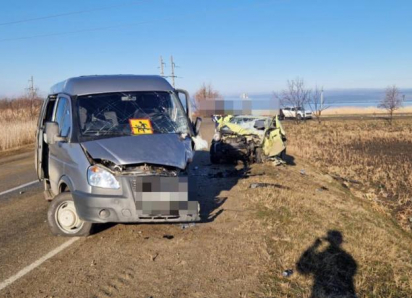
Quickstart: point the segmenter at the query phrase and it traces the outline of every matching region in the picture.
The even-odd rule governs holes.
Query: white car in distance
[[[304,110],[304,108],[300,107],[286,107],[280,110],[283,114],[284,118],[295,118],[299,120],[304,119],[311,119],[312,117],[312,113]]]

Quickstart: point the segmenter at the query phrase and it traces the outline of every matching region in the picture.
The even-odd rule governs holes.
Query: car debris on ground
[[[287,269],[283,271],[282,275],[285,277],[289,277],[294,273],[293,269]]]
[[[290,189],[287,187],[279,184],[269,183],[254,183],[250,184],[249,188],[253,189],[258,188],[263,188],[272,187],[282,189]]]
[[[330,189],[326,188],[328,187],[322,186],[321,187],[316,189],[317,192],[327,191]]]
[[[197,224],[193,223],[182,223],[184,224],[180,224],[181,229],[184,230],[195,226]]]

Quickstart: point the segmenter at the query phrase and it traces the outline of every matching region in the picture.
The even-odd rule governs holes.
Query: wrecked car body
[[[212,163],[218,163],[228,161],[237,161],[261,163],[268,160],[275,160],[280,162],[284,161],[286,154],[286,134],[278,117],[238,116],[233,116],[229,115],[222,118],[215,132],[210,149],[210,159]]]
[[[156,76],[118,76],[95,76],[72,78],[52,87],[52,91],[43,105],[38,124],[36,158],[36,166],[38,177],[44,184],[46,198],[51,201],[48,213],[48,222],[52,232],[57,235],[72,236],[83,236],[88,234],[92,223],[119,222],[191,222],[199,220],[199,202],[189,200],[188,167],[193,159],[201,119],[192,124],[188,93],[183,90],[176,90],[163,78]],[[179,98],[178,93],[183,93],[186,99],[183,103]]]

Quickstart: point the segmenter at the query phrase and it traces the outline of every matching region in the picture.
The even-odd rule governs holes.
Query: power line
[[[140,22],[136,23],[122,24],[109,26],[99,27],[87,29],[83,29],[77,30],[58,33],[54,33],[37,35],[21,37],[4,39],[1,39],[0,42],[10,41],[23,40],[38,38],[47,37],[60,36],[78,33],[80,33],[98,31],[131,26],[141,25],[144,24],[151,23],[155,20],[151,20],[149,21]],[[157,20],[155,21],[159,21],[161,20]],[[162,19],[165,20],[167,19]]]
[[[185,17],[186,21],[189,18],[194,19],[199,15],[204,16],[208,14],[246,9],[252,6],[260,6],[265,4],[269,4],[273,2],[279,2],[279,0],[270,0],[259,3],[260,5],[247,5],[240,7],[211,11],[207,13],[203,12],[199,12],[198,14],[194,14],[180,15],[172,17],[165,18],[159,19],[153,19],[146,21],[134,23],[121,24],[115,25],[92,28],[86,29],[82,29],[71,31],[56,33],[43,34],[27,36],[12,38],[0,39],[0,42],[5,42],[31,39],[48,37],[69,35],[70,34],[83,33],[87,32],[100,31],[117,28],[134,26],[146,24],[155,22],[168,21],[180,20]]]
[[[70,12],[51,15],[33,18],[24,19],[13,21],[8,22],[0,23],[0,26],[22,23],[30,22],[48,19],[73,15],[80,14],[88,13],[92,12],[105,10],[134,5],[138,4],[139,3],[148,1],[150,0],[138,0],[140,1],[135,1],[118,5],[109,6],[92,9],[86,10],[76,11]]]

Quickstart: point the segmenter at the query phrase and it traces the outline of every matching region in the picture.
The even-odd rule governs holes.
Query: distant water
[[[330,91],[325,91],[324,94],[328,104],[332,107],[352,106],[359,107],[377,107],[382,100],[385,96],[385,90],[332,90]],[[412,89],[406,90],[401,90],[401,96],[405,94],[405,99],[404,106],[412,106]]]
[[[384,97],[385,95],[385,90],[369,89],[350,89],[346,90],[325,90],[324,93],[325,105],[331,107],[377,107]],[[250,101],[253,110],[278,109],[280,105],[279,103],[272,94],[261,94],[257,95],[249,94],[249,97],[246,101]],[[225,106],[229,109],[241,109],[242,105],[245,106],[245,100],[243,100],[239,97],[233,96],[224,96]],[[403,106],[412,106],[412,89],[401,90],[400,93],[405,96],[405,100]]]

